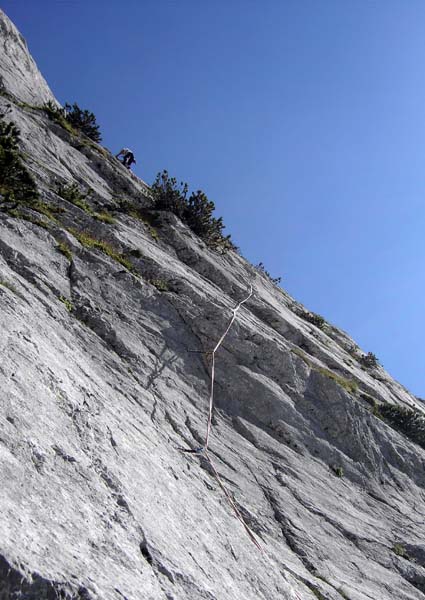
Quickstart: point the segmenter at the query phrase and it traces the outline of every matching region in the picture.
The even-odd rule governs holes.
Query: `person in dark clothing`
[[[131,150],[127,148],[124,148],[115,156],[119,159],[121,155],[122,157],[122,163],[127,169],[131,169],[131,165],[136,162],[135,157],[134,159],[134,154]]]

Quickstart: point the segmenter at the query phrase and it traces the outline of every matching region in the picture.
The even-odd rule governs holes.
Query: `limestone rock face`
[[[26,45],[6,16],[1,12],[2,47],[12,49],[0,66],[3,85],[0,108],[13,104],[8,116],[21,130],[23,156],[38,185],[42,205],[12,207],[0,199],[0,597],[13,599],[156,600],[419,600],[425,598],[424,449],[378,415],[381,404],[423,411],[423,404],[378,366],[366,367],[360,361],[361,352],[347,334],[328,324],[318,327],[307,320],[302,306],[234,251],[217,255],[172,214],[155,210],[148,186],[126,170],[107,150],[49,120],[44,112],[21,103],[40,105],[53,96],[27,53]],[[226,328],[235,305],[246,297],[251,284],[254,295],[243,305],[216,356],[215,407],[208,455],[234,504],[264,551],[259,551],[238,519],[205,454],[183,452],[205,444],[210,383],[211,351]],[[89,194],[83,203],[58,196],[58,185],[73,183]]]
[[[49,101],[57,102],[28,51],[26,43],[23,37],[0,8],[0,33],[1,37],[0,58],[1,69],[0,78],[0,91],[7,91],[15,97],[19,101],[30,104],[43,104]]]

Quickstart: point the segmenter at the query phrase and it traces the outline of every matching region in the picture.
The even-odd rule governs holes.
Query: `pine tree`
[[[96,116],[90,111],[81,109],[75,102],[72,106],[70,104],[66,103],[64,107],[65,109],[66,120],[76,129],[83,133],[95,142],[99,143],[102,139],[99,130],[99,126],[96,122]]]
[[[188,192],[188,188],[187,184],[182,182],[178,186],[176,178],[171,178],[166,170],[163,170],[162,173],[158,173],[156,179],[151,188],[155,199],[155,207],[159,210],[166,210],[171,212],[182,218],[185,212],[186,202],[187,204],[186,197]]]
[[[188,189],[188,185],[182,182],[178,186],[176,178],[171,178],[165,169],[162,173],[158,173],[155,181],[152,186],[152,190],[155,201],[155,208],[172,212],[178,216],[182,221],[188,225],[193,232],[206,242],[207,245],[212,249],[224,251],[228,249],[236,249],[229,237],[223,235],[224,224],[222,218],[215,218],[213,215],[215,208],[214,202],[208,199],[205,193],[200,190],[191,194],[187,200]]]
[[[20,141],[20,131],[13,122],[7,122],[4,120],[5,114],[0,114],[0,194],[4,200],[9,200],[29,202],[35,201],[38,197],[36,185],[31,175],[24,165],[21,158],[18,145]]]

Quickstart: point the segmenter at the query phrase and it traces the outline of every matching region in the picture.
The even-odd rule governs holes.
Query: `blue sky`
[[[138,160],[136,173],[149,183],[163,167],[192,188],[203,189],[214,202],[235,242],[251,263],[263,262],[273,276],[282,276],[282,286],[298,300],[350,334],[364,350],[374,352],[387,370],[414,393],[425,398],[423,297],[425,292],[425,34],[425,3],[421,0],[134,0],[123,2],[112,0],[4,0],[0,6],[21,30],[41,70],[60,102],[73,101],[95,113],[102,130],[104,144],[116,153],[124,145],[132,148]]]

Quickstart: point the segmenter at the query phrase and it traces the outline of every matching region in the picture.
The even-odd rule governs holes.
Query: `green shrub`
[[[371,352],[369,352],[366,354],[361,355],[358,359],[359,363],[366,368],[375,368],[379,366],[379,362],[375,354]]]
[[[197,235],[212,249],[224,251],[235,248],[229,236],[223,236],[224,225],[222,218],[215,218],[213,214],[215,207],[214,203],[200,190],[194,192],[187,199],[188,185],[182,182],[178,184],[176,178],[170,178],[168,172],[165,170],[158,174],[151,188],[156,209],[170,211],[177,215]]]
[[[90,139],[97,143],[101,141],[101,135],[99,131],[99,127],[96,122],[96,118],[94,114],[87,110],[80,109],[77,103],[71,105],[66,103],[63,109],[49,100],[42,108],[51,120],[59,124],[69,132],[74,135],[79,131],[86,135]]]
[[[264,265],[261,261],[259,264],[254,267],[258,270],[258,271],[266,276],[272,283],[276,284],[280,284],[281,280],[281,277],[273,278],[270,273],[266,270]]]
[[[326,322],[324,318],[320,315],[309,311],[301,310],[297,310],[296,313],[298,316],[311,323],[317,327],[322,330],[325,328]]]
[[[425,417],[423,413],[418,410],[391,404],[384,402],[375,407],[373,413],[377,416],[382,419],[395,429],[423,448],[425,448]]]
[[[137,249],[131,249],[129,252],[130,255],[135,257],[136,258],[141,258],[143,255],[140,249],[136,248]]]
[[[199,190],[191,194],[184,210],[183,219],[193,232],[206,242],[211,248],[225,250],[234,248],[229,236],[224,236],[223,233],[224,226],[222,217],[216,218],[212,215],[215,209],[214,203],[208,199],[205,193]]]
[[[50,120],[51,120],[58,124],[68,131],[71,135],[76,135],[77,132],[75,130],[67,120],[65,110],[51,101],[50,101],[42,106],[42,110],[46,113]]]
[[[77,183],[71,183],[69,184],[59,184],[57,188],[56,192],[60,197],[69,202],[80,208],[85,212],[91,216],[94,216],[94,212],[90,206],[86,201],[90,194],[82,192],[82,191]]]
[[[176,178],[170,178],[167,171],[165,169],[162,173],[158,173],[155,181],[151,187],[155,203],[155,208],[159,210],[164,210],[172,212],[182,219],[184,214],[187,203],[188,185],[182,182],[178,184]]]
[[[72,105],[66,103],[64,107],[65,111],[65,117],[67,121],[71,126],[85,134],[90,139],[97,143],[101,141],[101,136],[95,115],[90,111],[81,109],[76,102]]]
[[[336,476],[340,478],[342,478],[344,475],[344,471],[342,467],[340,466],[333,465],[332,464],[331,469]]]
[[[19,149],[20,137],[20,131],[13,122],[5,122],[6,113],[0,113],[0,202],[17,202],[34,203],[38,198],[37,188],[33,178],[23,163]]]

